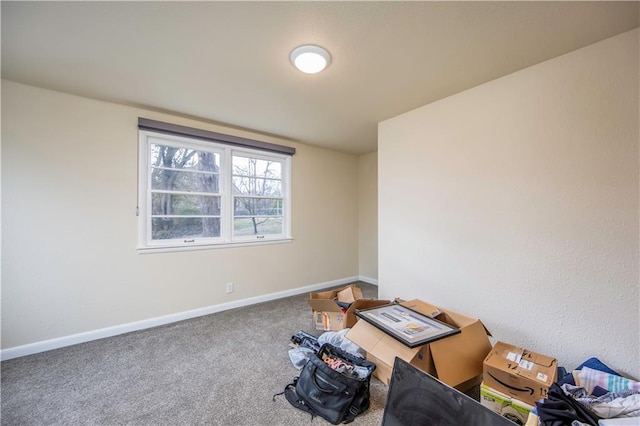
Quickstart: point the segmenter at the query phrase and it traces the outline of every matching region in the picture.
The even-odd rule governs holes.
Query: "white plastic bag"
[[[345,329],[335,332],[326,332],[318,337],[318,343],[321,345],[325,343],[329,343],[353,355],[357,356],[361,358],[365,358],[366,352],[354,343],[345,337],[347,332],[351,329]]]
[[[295,368],[302,369],[307,362],[310,358],[310,357],[315,355],[315,352],[311,349],[306,347],[298,346],[300,347],[293,348],[288,351],[289,357]]]

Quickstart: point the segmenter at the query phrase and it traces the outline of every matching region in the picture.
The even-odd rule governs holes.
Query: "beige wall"
[[[359,219],[358,223],[359,229],[359,273],[362,279],[371,283],[377,283],[378,275],[378,252],[377,207],[377,152],[373,152],[359,157],[359,167],[358,165],[359,176],[358,180],[359,186]]]
[[[421,298],[481,318],[496,338],[559,358],[559,364],[571,369],[592,355],[617,369],[640,379],[639,215],[639,32],[635,30],[507,76],[381,123],[379,127],[379,297]]]
[[[354,156],[260,136],[168,115],[115,104],[96,101],[18,84],[2,80],[2,345],[3,349],[277,292],[358,276],[358,159]],[[137,121],[138,116],[295,146],[297,151],[292,164],[292,243],[238,248],[138,255],[136,251]],[[232,281],[235,286],[235,293],[225,294],[225,283]]]

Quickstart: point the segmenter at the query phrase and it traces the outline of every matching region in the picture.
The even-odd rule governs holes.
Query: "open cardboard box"
[[[338,331],[347,328],[351,328],[356,322],[358,318],[355,315],[355,309],[364,309],[391,303],[387,300],[376,300],[364,299],[362,290],[355,285],[350,285],[343,288],[321,292],[310,292],[310,298],[306,301],[311,307],[313,311],[313,325],[315,330],[332,331]],[[344,313],[342,307],[336,302],[350,303],[349,308]]]
[[[362,348],[367,352],[367,359],[375,363],[377,367],[374,374],[379,380],[388,385],[396,356],[427,372],[443,382],[464,392],[480,383],[484,359],[491,349],[491,344],[488,338],[488,332],[480,320],[415,299],[401,304],[422,314],[439,320],[460,329],[460,333],[413,348],[408,347],[364,320],[358,321],[347,334],[347,338]]]

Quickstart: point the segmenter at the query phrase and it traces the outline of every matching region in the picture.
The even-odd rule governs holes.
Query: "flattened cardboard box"
[[[314,329],[325,331],[339,331],[346,328],[351,328],[356,322],[358,318],[355,315],[355,310],[378,306],[390,303],[386,300],[375,300],[363,299],[363,294],[361,289],[354,285],[350,285],[339,289],[322,292],[310,292],[310,298],[306,301],[312,307],[313,323]],[[345,313],[336,302],[337,301],[351,304]]]
[[[483,380],[486,385],[496,390],[526,403],[534,405],[536,401],[546,398],[549,387],[556,380],[557,368],[557,362],[555,358],[539,354],[532,351],[502,342],[497,342],[485,359],[483,365]]]
[[[367,359],[375,363],[377,367],[374,374],[379,380],[388,385],[396,356],[431,374],[450,386],[464,390],[459,387],[467,383],[477,383],[476,379],[482,373],[483,361],[491,348],[486,329],[480,320],[415,299],[400,304],[421,313],[461,329],[461,333],[413,348],[409,348],[389,335],[363,320],[358,321],[345,336],[367,352]]]

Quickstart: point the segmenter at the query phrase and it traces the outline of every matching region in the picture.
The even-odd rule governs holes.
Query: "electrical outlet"
[[[230,282],[226,284],[226,292],[228,293],[232,293],[234,290],[233,284],[234,283]]]

